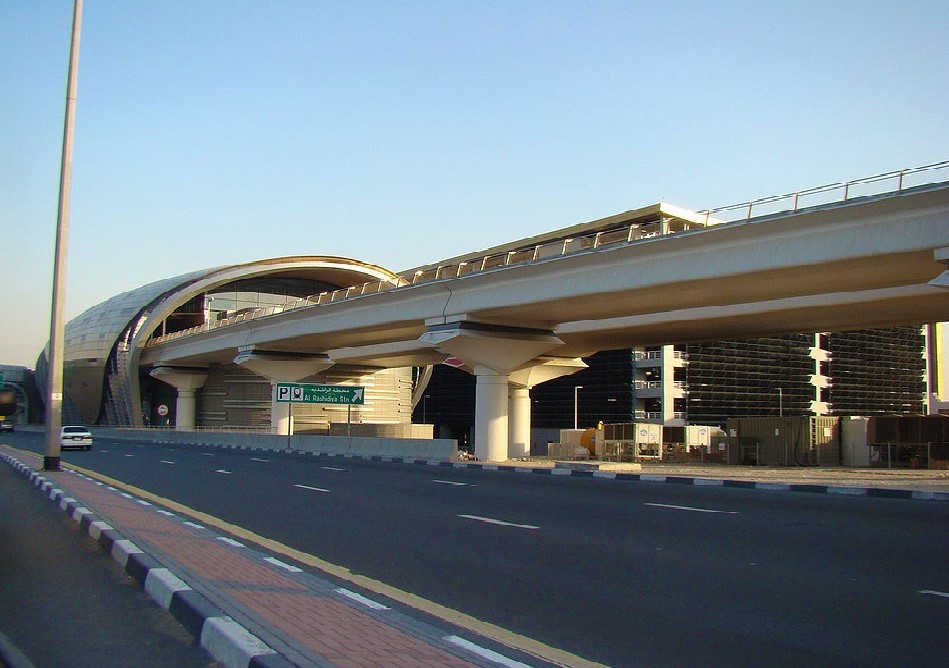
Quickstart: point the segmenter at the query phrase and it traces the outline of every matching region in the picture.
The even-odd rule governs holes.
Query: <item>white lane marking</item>
[[[220,537],[220,536],[216,539],[233,546],[238,547],[246,547],[243,543],[233,539],[225,537]]]
[[[125,457],[129,457],[130,458],[135,456],[135,454],[124,454]]]
[[[512,523],[496,519],[479,516],[463,514],[460,514],[459,517],[470,519],[496,525],[536,530],[540,528],[540,527],[532,525]]]
[[[330,492],[329,489],[314,487],[300,484],[295,484],[294,487],[313,491],[326,492]]]
[[[725,514],[738,514],[738,511],[726,511],[700,508],[685,506],[668,504],[654,503],[645,503],[644,505],[656,507],[668,508],[678,510],[704,513]]]
[[[433,482],[441,484],[456,486],[476,486],[466,482],[452,481],[436,479],[433,479]]]
[[[160,460],[160,463],[172,465],[176,464],[175,463],[174,461],[164,460]]]
[[[183,524],[190,527],[198,529],[204,529],[205,527],[199,524],[188,521],[184,521]]]
[[[134,497],[132,495],[125,492],[121,492],[120,495],[125,498],[128,499],[133,499]]]
[[[252,456],[251,461],[262,462],[266,463],[270,461],[268,459],[253,457]]]
[[[224,469],[219,469],[214,471],[215,473],[224,474],[232,474],[232,472]]]
[[[164,515],[172,517],[176,516],[174,513],[166,510],[158,510],[157,512]]]
[[[215,453],[211,453],[203,452],[199,454],[203,455],[201,456],[206,456],[213,457]]]
[[[335,591],[350,599],[355,601],[371,609],[378,610],[386,610],[390,609],[389,607],[374,601],[348,589],[342,588],[337,588]]]
[[[137,498],[136,502],[144,506],[150,506],[153,505],[149,502],[144,500],[138,499]]]
[[[450,643],[467,650],[492,662],[507,668],[532,668],[528,665],[509,658],[501,654],[489,649],[481,647],[462,638],[453,636],[446,636],[445,640]]]
[[[325,466],[322,467],[322,469],[327,470],[341,472],[347,471],[348,470],[344,468]]]
[[[949,592],[943,592],[932,590],[919,590],[917,593],[925,595],[937,596],[938,597],[949,598]]]
[[[265,561],[293,573],[297,573],[302,572],[302,569],[292,565],[288,564],[277,559],[272,557],[268,557],[264,558],[264,562]]]

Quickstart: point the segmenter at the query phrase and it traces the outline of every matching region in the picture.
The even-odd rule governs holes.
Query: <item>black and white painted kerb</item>
[[[294,664],[276,652],[156,560],[76,501],[35,470],[6,454],[0,452],[0,458],[27,478],[95,540],[149,595],[156,603],[166,610],[193,635],[203,649],[216,660],[228,668],[291,668]]]
[[[524,474],[593,478],[603,480],[648,482],[698,486],[753,489],[765,491],[781,491],[881,498],[945,501],[949,501],[949,492],[837,485],[809,484],[677,476],[552,468],[539,468],[527,466],[510,466],[473,462],[452,462],[389,456],[327,453],[296,450],[275,451],[271,449],[242,445],[223,445],[203,442],[202,447],[229,450],[248,450],[306,457],[353,459],[378,462],[399,463],[427,466],[461,468]]]

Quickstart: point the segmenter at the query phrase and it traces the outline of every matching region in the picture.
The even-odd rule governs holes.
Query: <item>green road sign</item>
[[[276,383],[275,401],[279,403],[337,404],[350,405],[360,405],[364,404],[365,387],[288,383]]]

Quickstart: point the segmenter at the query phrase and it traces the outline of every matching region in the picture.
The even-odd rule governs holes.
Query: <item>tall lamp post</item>
[[[574,430],[578,430],[578,393],[580,389],[583,389],[583,386],[574,386]]]
[[[58,211],[53,276],[48,375],[46,406],[47,410],[45,455],[43,469],[49,471],[59,471],[61,450],[59,438],[62,421],[64,351],[64,319],[67,245],[74,125],[82,9],[82,0],[74,0],[74,11],[68,72]]]

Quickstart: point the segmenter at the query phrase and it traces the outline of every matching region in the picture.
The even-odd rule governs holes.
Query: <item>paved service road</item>
[[[584,657],[612,666],[943,666],[948,648],[944,623],[949,616],[948,503],[560,477],[345,459],[129,443],[99,439],[93,452],[64,453],[64,461],[95,470],[402,589]],[[40,450],[40,436],[22,433],[7,442]]]

